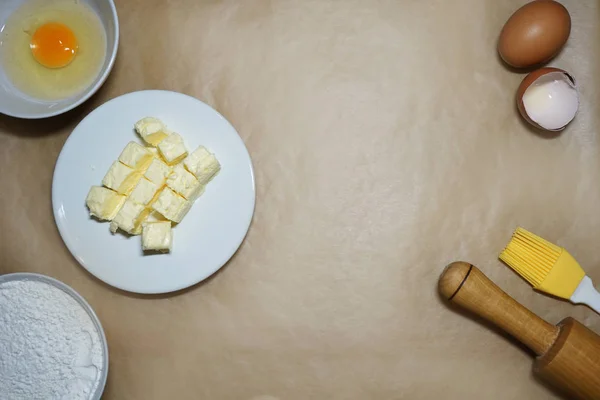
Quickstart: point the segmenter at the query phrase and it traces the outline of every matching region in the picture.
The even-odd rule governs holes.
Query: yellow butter
[[[118,160],[125,165],[135,170],[141,171],[145,171],[148,167],[154,158],[154,154],[143,146],[135,142],[129,142],[124,149],[120,155]]]
[[[142,224],[150,212],[151,210],[128,199],[125,202],[110,224],[110,229],[114,234],[118,228],[132,235],[140,235],[142,228]]]
[[[185,168],[193,174],[202,185],[206,185],[219,172],[221,167],[219,162],[214,155],[208,151],[205,147],[200,146],[190,154],[184,161]]]
[[[129,199],[130,200],[141,205],[147,206],[150,204],[157,193],[159,191],[160,187],[152,182],[142,177],[139,181],[136,186],[130,194]]]
[[[89,209],[91,215],[101,220],[111,221],[116,215],[126,200],[126,196],[118,194],[118,193],[108,188],[97,186],[92,186],[86,199],[86,204]]]
[[[163,186],[167,178],[171,172],[171,168],[161,160],[154,158],[145,172],[144,177],[155,184],[159,186]]]
[[[174,222],[179,223],[187,213],[191,207],[192,203],[179,195],[166,186],[160,193],[156,199],[152,204],[152,208],[169,220]]]
[[[153,146],[157,146],[161,141],[165,139],[168,135],[165,125],[159,119],[152,117],[147,117],[142,119],[135,123],[135,128],[136,132],[140,135],[145,142]]]
[[[170,252],[172,245],[172,230],[170,221],[164,221],[162,222],[148,222],[143,224],[142,233],[142,247],[144,251],[153,251]]]
[[[161,155],[165,161],[169,165],[173,165],[178,163],[186,157],[188,153],[183,141],[183,139],[180,135],[176,133],[172,133],[158,144],[158,148]]]
[[[102,181],[103,185],[123,195],[129,195],[140,179],[142,175],[142,173],[131,168],[116,160],[112,165]]]
[[[204,188],[195,177],[180,164],[174,166],[166,181],[166,185],[181,196],[188,200],[193,201],[202,194]]]

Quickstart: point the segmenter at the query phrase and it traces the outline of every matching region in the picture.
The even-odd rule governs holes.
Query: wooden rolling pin
[[[573,398],[587,400],[600,400],[600,337],[580,323],[570,317],[563,320],[556,326],[551,325],[521,305],[495,285],[475,266],[462,262],[456,262],[446,267],[439,280],[439,291],[445,299],[483,318],[505,331],[531,349],[537,356],[533,368],[534,372],[551,385]]]

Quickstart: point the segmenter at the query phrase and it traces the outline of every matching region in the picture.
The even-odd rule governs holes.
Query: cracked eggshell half
[[[535,127],[550,131],[561,131],[575,118],[579,105],[579,95],[574,77],[562,69],[547,67],[532,72],[524,78],[517,91],[517,106],[522,117]]]

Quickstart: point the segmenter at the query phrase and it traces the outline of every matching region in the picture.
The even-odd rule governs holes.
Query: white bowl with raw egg
[[[106,80],[116,60],[119,37],[118,18],[113,0],[2,0],[0,10],[0,113],[20,118],[33,119],[45,118],[61,114],[78,106],[94,94]]]

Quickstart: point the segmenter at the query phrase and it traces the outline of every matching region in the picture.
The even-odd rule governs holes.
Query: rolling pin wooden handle
[[[456,304],[494,324],[524,344],[538,355],[545,354],[557,338],[560,329],[548,323],[534,314],[509,296],[487,278],[476,266],[463,262],[455,262],[446,267],[439,280],[439,290],[442,296],[452,303]]]

